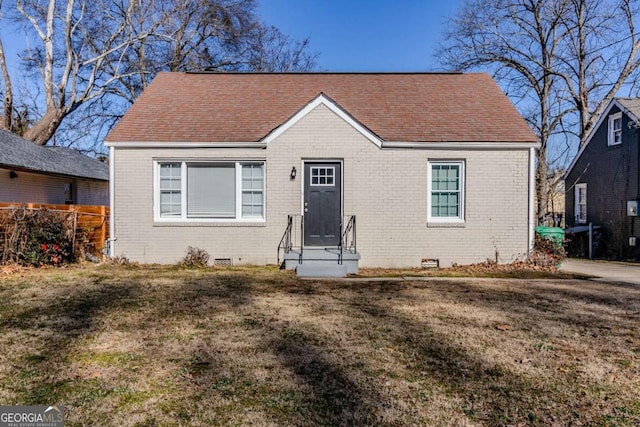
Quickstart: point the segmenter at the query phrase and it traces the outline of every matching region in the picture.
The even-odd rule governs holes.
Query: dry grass
[[[20,271],[5,275],[0,282],[0,401],[4,404],[64,404],[68,410],[67,425],[159,426],[164,425],[457,425],[461,426],[540,425],[606,425],[629,426],[640,424],[640,288],[575,280],[447,279],[418,278],[412,281],[299,281],[289,273],[266,267],[224,270],[102,266]]]

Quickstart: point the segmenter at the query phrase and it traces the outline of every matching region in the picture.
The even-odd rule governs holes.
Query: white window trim
[[[614,114],[609,115],[608,120],[608,146],[616,146],[621,144],[622,140],[622,111]],[[615,142],[614,127],[614,123],[616,119],[620,119],[621,123],[620,128],[620,142]]]
[[[266,211],[267,189],[266,177],[267,173],[266,168],[266,162],[263,160],[250,160],[234,161],[211,159],[191,161],[193,160],[183,160],[164,159],[160,160],[154,160],[153,195],[154,222],[163,223],[262,223],[266,222]],[[221,164],[223,163],[233,163],[235,167],[236,193],[236,218],[187,218],[187,166],[190,164]],[[160,165],[167,163],[181,163],[181,217],[162,217],[160,214]],[[262,191],[263,199],[263,213],[262,217],[252,217],[242,218],[242,164],[256,164],[260,162],[263,166],[263,187]]]
[[[588,201],[587,192],[587,183],[580,183],[575,185],[574,190],[574,214],[576,222],[580,224],[587,224],[587,214],[586,210]],[[584,189],[585,199],[585,216],[583,219],[580,215],[580,205],[579,194],[581,189]]]
[[[461,160],[436,160],[432,161],[428,161],[427,188],[427,221],[431,223],[465,223],[465,200],[466,196],[465,185],[465,161]],[[453,217],[433,217],[432,214],[432,165],[455,165],[460,167],[460,205],[459,216]]]

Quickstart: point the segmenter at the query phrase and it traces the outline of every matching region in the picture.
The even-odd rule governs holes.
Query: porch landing
[[[349,274],[358,274],[358,269],[359,253],[343,250],[341,263],[340,260],[340,249],[337,247],[305,247],[302,251],[302,257],[300,249],[292,249],[284,254],[284,265],[286,269],[294,269],[298,277],[345,277]]]

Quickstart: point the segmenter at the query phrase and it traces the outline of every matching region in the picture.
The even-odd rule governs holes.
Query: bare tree
[[[29,23],[34,46],[27,49],[24,60],[29,69],[36,70],[41,79],[45,108],[36,122],[22,136],[41,145],[46,144],[61,124],[62,120],[81,105],[101,95],[115,78],[104,78],[103,70],[113,54],[125,48],[140,35],[132,34],[129,29],[127,16],[132,15],[138,4],[135,0],[125,5],[117,2],[93,2],[69,0],[61,3],[51,0],[46,3],[36,0],[16,0],[16,7],[21,17]]]
[[[130,17],[132,32],[145,36],[137,38],[121,56],[121,62],[117,64],[125,69],[126,73],[115,67],[108,69],[107,73],[116,78],[117,83],[109,89],[112,93],[131,103],[159,71],[194,71],[208,69],[225,69],[237,66],[241,61],[241,57],[245,50],[246,40],[256,21],[254,13],[255,4],[253,0],[148,0],[142,2],[141,7]]]
[[[275,27],[264,24],[254,26],[250,39],[250,46],[245,64],[246,69],[254,71],[273,72],[308,71],[316,67],[315,61],[318,55],[308,52],[310,40],[306,38],[302,40],[296,40],[284,34]]]
[[[563,47],[559,51],[558,67],[553,69],[563,80],[566,97],[578,115],[577,135],[582,146],[596,122],[609,103],[623,87],[638,78],[637,73],[640,66],[640,38],[636,32],[636,21],[639,15],[638,2],[630,0],[605,1],[587,0],[570,0],[568,13],[562,16],[564,31]]]
[[[580,143],[584,142],[599,115],[615,95],[636,73],[640,64],[639,52],[640,42],[635,32],[637,13],[631,0],[469,0],[453,20],[438,56],[444,65],[460,70],[483,69],[491,71],[521,111],[540,139],[536,179],[536,192],[538,204],[538,218],[544,217],[549,208],[549,176],[548,147],[555,134],[572,133]]]
[[[37,92],[30,95],[40,105],[34,110],[28,110],[28,121],[15,119],[22,117],[16,107],[15,96],[2,42],[0,37],[0,68],[4,90],[3,111],[4,127],[42,145],[51,140],[65,120],[68,125],[65,134],[58,137],[56,142],[68,145],[76,138],[85,139],[88,124],[96,132],[95,139],[104,133],[105,126],[113,123],[159,71],[236,70],[256,70],[258,64],[279,64],[272,68],[299,70],[315,68],[315,55],[308,53],[308,39],[300,42],[282,35],[277,29],[265,26],[255,17],[255,0],[54,0],[15,0],[15,10],[9,10],[14,25],[27,28],[26,47],[20,58],[31,88]],[[266,42],[262,39],[263,34],[276,34]],[[274,45],[278,49],[264,49]]]
[[[547,143],[566,112],[559,103],[557,86],[558,78],[553,71],[556,66],[557,52],[563,35],[561,18],[568,8],[565,1],[517,0],[478,0],[465,3],[459,14],[451,22],[450,30],[446,34],[447,45],[439,51],[440,60],[447,66],[456,69],[466,70],[490,67],[496,79],[501,82],[508,94],[520,107],[525,118],[536,132],[541,142],[541,148],[538,153],[536,183],[539,218],[546,213],[549,195],[547,179]]]
[[[13,107],[13,90],[6,60],[6,56],[3,42],[0,38],[0,68],[2,75],[4,85],[3,114],[4,119],[3,124],[4,128],[10,131],[14,130],[13,121],[14,112]],[[0,0],[0,23],[3,17],[2,12],[2,0]]]

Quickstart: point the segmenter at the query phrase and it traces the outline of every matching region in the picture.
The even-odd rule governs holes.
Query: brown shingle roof
[[[256,142],[261,140],[321,93],[325,94],[349,114],[384,141],[419,142],[536,142],[536,137],[508,99],[489,75],[482,73],[314,73],[160,73],[106,138],[107,142]]]

